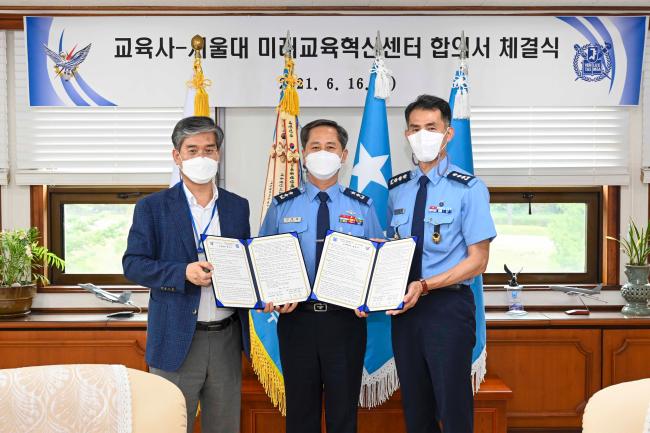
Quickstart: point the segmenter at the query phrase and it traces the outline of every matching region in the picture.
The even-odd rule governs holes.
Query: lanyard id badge
[[[190,218],[192,225],[193,231],[197,245],[197,253],[201,254],[204,253],[203,242],[207,236],[206,234],[214,218],[216,211],[217,207],[216,200],[213,206],[212,212],[208,223],[200,235],[198,232],[196,223],[192,214],[188,199],[188,210]]]

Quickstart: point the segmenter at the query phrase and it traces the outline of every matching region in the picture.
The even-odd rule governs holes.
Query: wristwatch
[[[422,292],[420,296],[424,296],[428,294],[430,290],[425,279],[420,279],[419,281],[421,285],[422,289]]]

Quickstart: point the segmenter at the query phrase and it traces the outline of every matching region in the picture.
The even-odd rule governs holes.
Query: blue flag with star
[[[385,74],[380,77],[385,84],[387,71],[383,66],[383,62],[379,57],[374,63],[366,96],[365,105],[350,184],[351,188],[372,198],[381,226],[385,231],[387,222],[388,181],[392,174],[386,105],[386,100],[375,96],[375,88],[378,74]],[[390,317],[382,312],[370,313],[367,319],[367,340],[360,402],[363,407],[373,407],[381,404],[388,399],[398,386],[398,382],[392,350]]]
[[[360,192],[372,198],[382,227],[385,231],[387,222],[386,218],[388,195],[387,182],[392,175],[386,106],[385,100],[374,96],[374,92],[376,77],[376,72],[372,72],[370,78],[362,121],[350,184],[350,188]]]
[[[458,69],[455,73],[452,85],[449,101],[452,113],[451,125],[454,130],[454,137],[447,147],[449,161],[473,175],[474,169],[471,137],[468,70],[466,62],[463,58]],[[474,295],[476,310],[475,314],[476,326],[476,340],[472,356],[472,385],[475,392],[477,392],[486,374],[486,329],[482,274],[474,278],[471,288]]]

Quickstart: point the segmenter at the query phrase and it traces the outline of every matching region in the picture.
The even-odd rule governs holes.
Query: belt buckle
[[[315,312],[327,312],[327,304],[321,302],[317,302],[313,304],[313,308]]]

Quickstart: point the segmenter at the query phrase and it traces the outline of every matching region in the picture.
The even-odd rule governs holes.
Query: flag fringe
[[[471,376],[472,380],[472,385],[473,393],[475,394],[479,391],[481,383],[484,381],[487,372],[486,357],[487,359],[486,347],[484,346],[482,351],[480,355],[472,364]]]
[[[394,358],[392,358],[379,369],[370,375],[364,367],[363,373],[362,383],[359,401],[359,406],[366,408],[373,408],[379,406],[388,400],[392,395],[400,386],[395,364]],[[486,360],[487,356],[486,350],[484,347],[479,357],[472,363],[471,376],[472,389],[474,394],[478,392],[481,384],[484,380],[487,372]]]
[[[283,377],[282,375],[264,348],[263,344],[255,330],[254,322],[249,311],[250,335],[250,352],[253,369],[256,374],[266,393],[269,397],[274,407],[278,408],[283,416],[286,416],[286,397]]]
[[[375,90],[374,97],[381,99],[386,99],[390,96],[392,83],[392,71],[386,68],[383,59],[379,58],[375,58],[373,65],[370,72],[372,73],[376,73],[375,86]]]
[[[394,358],[392,358],[376,371],[370,375],[364,367],[363,371],[362,382],[359,401],[359,405],[364,408],[371,408],[379,406],[388,400],[399,387],[399,380],[396,369]]]

